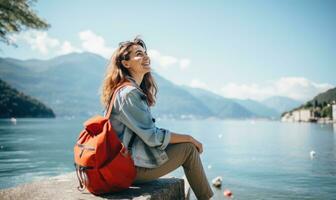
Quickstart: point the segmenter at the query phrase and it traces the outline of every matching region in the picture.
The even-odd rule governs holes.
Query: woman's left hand
[[[202,143],[197,140],[196,139],[192,137],[192,142],[196,147],[197,149],[200,154],[203,152],[203,147]]]

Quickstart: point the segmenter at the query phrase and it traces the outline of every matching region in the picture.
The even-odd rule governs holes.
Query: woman
[[[110,61],[103,84],[101,100],[106,107],[109,103],[110,97],[116,87],[126,81],[132,82],[132,86],[126,86],[119,90],[116,96],[110,120],[114,129],[125,146],[129,144],[133,135],[136,135],[132,141],[132,157],[136,166],[137,174],[135,182],[144,182],[153,180],[165,175],[183,165],[185,173],[190,185],[198,199],[209,199],[213,194],[205,175],[199,155],[203,150],[202,144],[191,136],[172,132],[155,126],[155,121],[152,117],[149,107],[154,105],[157,89],[157,87],[151,74],[150,59],[147,54],[146,44],[140,39],[135,37],[134,41],[123,42],[114,52]]]

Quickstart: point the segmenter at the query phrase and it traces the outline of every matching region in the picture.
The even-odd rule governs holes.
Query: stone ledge
[[[153,200],[172,200],[185,199],[185,188],[183,179],[173,178],[163,178],[144,184],[135,185],[124,191],[117,193],[107,195],[97,196],[93,195],[87,191],[81,192],[77,190],[78,182],[75,173],[70,173],[59,176],[48,178],[43,180],[25,184],[12,188],[0,190],[0,195],[1,199],[9,200],[38,199],[60,199],[64,200],[71,199],[81,200],[106,199],[116,199]]]

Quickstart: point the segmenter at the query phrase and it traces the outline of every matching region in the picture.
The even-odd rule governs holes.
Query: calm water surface
[[[336,126],[331,124],[326,125],[302,123],[283,123],[275,121],[260,121],[200,120],[181,121],[173,120],[157,120],[157,125],[177,132],[190,134],[201,141],[204,146],[204,153],[201,155],[206,172],[210,181],[217,176],[223,176],[223,185],[221,189],[215,189],[215,199],[223,199],[222,191],[227,188],[234,192],[234,199],[336,199]],[[8,120],[0,120],[0,188],[12,187],[22,183],[40,179],[47,176],[52,176],[73,171],[73,144],[82,126],[83,119],[19,119],[15,125]],[[177,176],[182,176],[184,170],[180,169],[172,173]],[[316,153],[316,159],[310,159],[310,153],[313,149]]]

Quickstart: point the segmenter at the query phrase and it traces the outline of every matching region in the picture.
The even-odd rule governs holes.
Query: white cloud
[[[62,55],[67,54],[74,52],[81,52],[82,50],[78,48],[73,46],[69,41],[64,41],[57,53],[58,55]]]
[[[160,56],[160,54],[157,50],[151,49],[149,51],[148,49],[148,54],[151,58],[151,59],[155,60],[159,60]]]
[[[63,42],[56,38],[49,36],[47,32],[43,31],[38,31],[32,30],[30,31],[22,32],[22,33],[11,36],[11,41],[18,42],[22,41],[28,44],[32,49],[37,51],[44,55],[53,55],[51,56],[66,54],[73,52],[78,52],[87,51],[98,54],[106,58],[110,57],[113,51],[113,49],[107,46],[106,46],[104,38],[96,34],[90,30],[86,30],[78,33],[81,43],[81,47],[77,47],[68,41],[67,40],[63,41]]]
[[[208,87],[206,83],[201,81],[198,79],[192,79],[191,84],[190,82],[190,87],[198,88],[207,89],[208,89]]]
[[[188,68],[190,64],[191,61],[188,59],[181,59],[179,63],[181,70],[184,70]]]
[[[300,77],[285,77],[278,80],[275,84],[275,86],[279,92],[279,93],[284,94],[288,94],[286,95],[295,99],[306,99],[311,98],[317,94],[325,91],[333,87],[331,84],[323,83],[316,83],[307,79]]]
[[[92,31],[90,30],[86,30],[79,33],[79,37],[82,42],[82,48],[83,50],[98,54],[106,58],[108,58],[112,55],[113,51],[113,49],[107,46],[106,47],[105,41],[103,37],[96,34]]]
[[[98,54],[108,59],[109,59],[115,49],[106,45],[105,39],[101,36],[95,33],[91,30],[85,30],[78,33],[80,43],[79,47],[74,45],[70,42],[66,40],[63,41],[49,35],[48,32],[44,31],[29,30],[19,34],[15,34],[10,36],[10,41],[16,43],[21,41],[26,43],[30,45],[31,49],[35,50],[44,55],[53,56],[68,54],[74,52],[81,52],[86,51]],[[158,63],[160,68],[165,70],[172,66],[177,67],[181,70],[184,70],[188,68],[191,62],[189,59],[185,58],[180,59],[176,57],[168,55],[163,55],[157,50],[152,49],[148,51],[150,57],[153,61]]]
[[[60,42],[58,39],[50,37],[47,32],[41,31],[30,30],[13,36],[12,39],[14,42],[22,41],[26,42],[33,50],[37,50],[38,51],[42,54],[46,55],[52,50],[60,46]]]
[[[30,31],[23,32],[19,34],[13,35],[11,38],[12,41],[16,43],[22,41],[30,45],[31,49],[35,50],[44,55],[60,55],[67,54],[73,52],[79,52],[83,51],[79,48],[75,47],[68,41],[61,42],[59,39],[50,36],[47,32],[43,31],[29,30]]]
[[[171,65],[177,63],[177,58],[170,56],[161,56],[160,59],[160,61],[159,61],[161,65],[165,67],[166,66]]]
[[[176,65],[182,70],[186,69],[189,65],[190,64],[190,60],[185,58],[183,59],[179,59],[173,56],[166,55],[162,55],[159,51],[152,49],[148,50],[148,52],[151,59],[159,64],[160,67],[164,69],[168,69],[169,66]]]
[[[152,49],[147,51],[149,52],[148,53],[151,59],[154,61],[158,62],[160,66],[166,69],[167,69],[167,66],[175,64],[178,62],[178,59],[174,57],[170,56],[166,56],[162,55],[161,54],[159,51]]]
[[[265,82],[264,84],[242,84],[230,83],[221,88],[220,92],[223,96],[231,98],[247,99],[248,98],[257,100],[261,100],[273,96],[284,96],[298,100],[304,101],[312,98],[319,93],[323,92],[333,87],[333,85],[326,83],[316,83],[312,81],[302,77],[283,77],[278,80]]]

